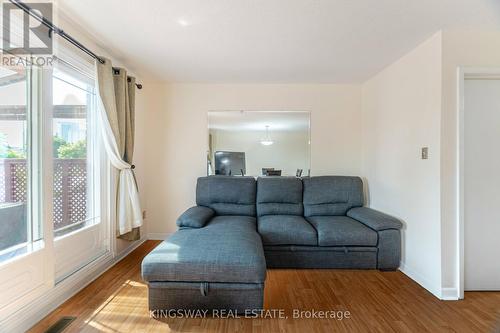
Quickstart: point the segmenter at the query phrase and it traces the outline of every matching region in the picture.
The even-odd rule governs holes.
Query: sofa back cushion
[[[304,214],[306,217],[315,216],[334,216],[345,215],[350,208],[363,206],[363,187],[362,180],[358,177],[332,176],[319,176],[317,177],[308,177],[303,179],[304,193]]]
[[[259,177],[257,181],[257,216],[272,215],[303,215],[303,200],[302,196],[303,190],[302,182],[299,178],[293,177]]]
[[[224,176],[209,176],[198,178],[196,192],[196,201],[197,205],[212,208],[216,215],[229,215],[252,216],[256,216],[256,208],[255,204],[256,194],[256,183],[254,177]]]

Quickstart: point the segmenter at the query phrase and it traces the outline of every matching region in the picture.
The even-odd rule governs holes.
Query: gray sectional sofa
[[[189,209],[176,220],[179,230],[162,243],[144,258],[142,265],[142,275],[149,288],[149,306],[150,310],[183,309],[224,309],[242,312],[262,308],[266,268],[341,268],[395,270],[399,267],[401,245],[400,234],[401,222],[390,216],[363,206],[363,185],[361,179],[357,177],[325,176],[301,178],[289,177],[263,177],[256,180],[252,177],[210,176],[197,179],[196,206]]]

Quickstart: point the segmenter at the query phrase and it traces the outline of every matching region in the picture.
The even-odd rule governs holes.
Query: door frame
[[[458,195],[457,200],[457,253],[457,271],[458,299],[464,299],[464,287],[465,265],[464,261],[465,251],[465,201],[464,199],[465,195],[464,191],[465,177],[464,167],[465,161],[465,107],[464,103],[465,97],[465,79],[500,79],[500,67],[468,67],[460,66],[457,71],[457,104],[458,120],[457,124],[458,128],[457,135],[458,137],[457,158],[458,156],[457,175]]]

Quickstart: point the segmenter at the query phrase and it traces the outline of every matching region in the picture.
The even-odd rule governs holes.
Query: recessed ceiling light
[[[178,24],[184,27],[186,27],[190,25],[191,23],[185,19],[183,18],[179,18],[177,21]]]

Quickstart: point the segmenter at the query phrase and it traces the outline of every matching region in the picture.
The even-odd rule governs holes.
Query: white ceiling
[[[310,112],[304,112],[270,111],[210,111],[208,114],[209,129],[219,130],[242,131],[265,131],[267,126],[269,126],[269,132],[284,131],[308,131],[310,122]]]
[[[500,1],[496,0],[206,0],[60,0],[61,7],[71,20],[97,38],[100,45],[118,57],[140,76],[163,81],[180,82],[339,83],[353,83],[362,82],[410,50],[441,28],[476,27],[500,29]]]

